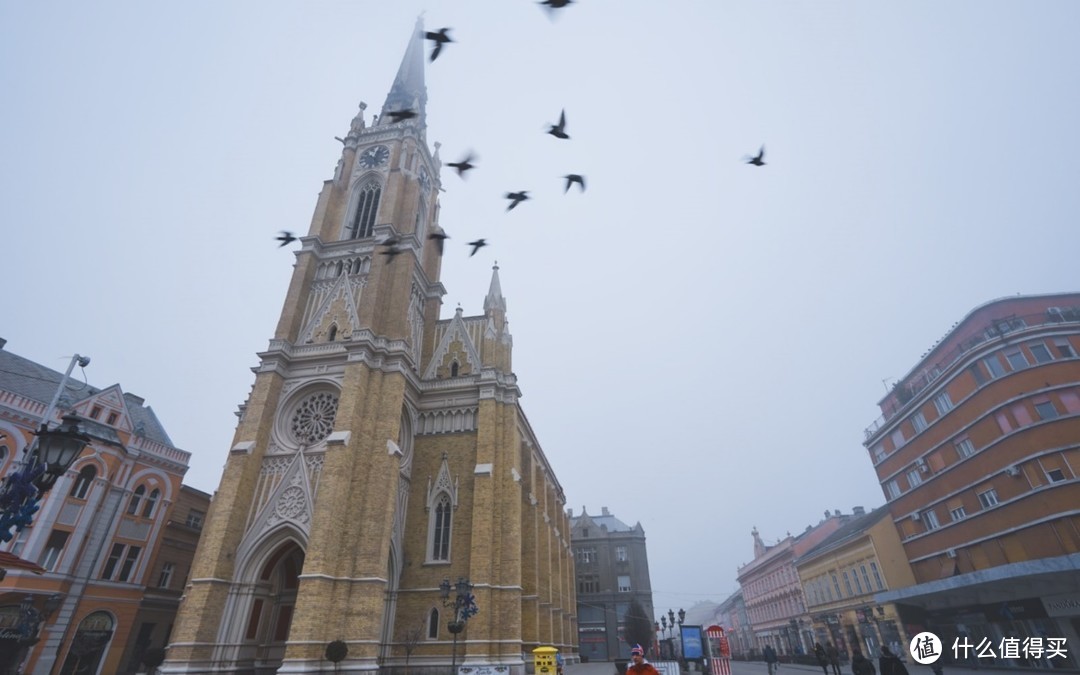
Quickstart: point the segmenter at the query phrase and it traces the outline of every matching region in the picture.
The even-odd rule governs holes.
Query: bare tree
[[[409,663],[411,655],[416,648],[423,637],[424,633],[423,627],[417,626],[406,630],[403,637],[403,645],[405,652],[405,675],[409,675]]]

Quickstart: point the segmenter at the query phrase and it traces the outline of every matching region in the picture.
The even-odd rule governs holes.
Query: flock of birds
[[[451,28],[445,27],[435,31],[425,31],[425,39],[433,43],[429,61],[434,62],[443,51],[444,46],[453,42],[449,34]],[[564,108],[560,113],[558,123],[550,124],[546,133],[560,140],[569,140],[570,136],[566,131],[566,113]],[[459,177],[465,178],[467,172],[475,168],[476,156],[470,151],[465,157],[456,162],[446,164],[455,169]],[[402,252],[400,239],[391,236],[380,244],[386,248],[381,253],[390,261]],[[506,192],[505,197],[509,202],[507,209],[508,213],[530,197],[526,189],[513,192]],[[581,192],[585,192],[585,178],[582,174],[572,173],[563,176],[565,181],[564,194],[569,192],[570,188],[576,184]],[[394,123],[415,118],[418,114],[417,110],[406,109],[386,112]],[[549,12],[560,9],[572,4],[574,0],[541,0],[539,4],[545,6]],[[428,239],[435,241],[441,256],[444,246],[444,241],[450,237],[440,230],[430,234]],[[745,158],[745,163],[756,166],[764,166],[765,147],[762,145],[757,155]],[[276,238],[280,243],[279,247],[283,247],[298,239],[290,231],[281,231],[281,235]],[[472,248],[469,257],[474,256],[480,248],[488,245],[485,239],[481,238],[467,243]]]

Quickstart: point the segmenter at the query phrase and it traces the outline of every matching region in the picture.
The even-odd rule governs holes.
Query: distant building
[[[657,617],[653,605],[645,534],[640,522],[631,527],[622,522],[603,507],[600,515],[589,515],[584,508],[578,517],[569,512],[571,529],[571,548],[575,559],[579,642],[581,657],[590,661],[628,659],[630,646],[621,635],[624,618],[632,600],[638,600],[649,617]]]
[[[838,530],[795,560],[811,625],[801,627],[804,648],[816,642],[823,644],[831,642],[847,655],[853,647],[859,647],[866,656],[878,658],[881,645],[890,646],[907,645],[911,636],[903,632],[895,607],[891,603],[877,604],[875,594],[912,585],[914,580],[887,507],[883,505],[867,514],[862,507],[855,507],[853,517]]]
[[[59,399],[55,422],[62,414],[73,413],[92,440],[64,477],[60,477],[42,502],[31,526],[0,547],[45,569],[43,575],[10,567],[0,585],[0,672],[10,672],[21,661],[25,673],[133,673],[144,650],[165,645],[179,604],[184,575],[191,564],[199,530],[177,533],[173,522],[207,510],[210,496],[181,484],[191,454],[175,447],[152,410],[142,398],[122,391],[118,384],[101,389],[72,379]],[[6,475],[20,461],[62,379],[62,374],[9,352],[0,339],[0,468]],[[28,624],[20,605],[26,601],[45,620]],[[31,646],[16,639],[20,626],[41,638]],[[166,563],[173,571],[165,588],[159,588]]]
[[[718,625],[724,629],[733,659],[745,659],[749,657],[754,645],[752,628],[747,613],[741,588],[730,595],[716,607],[713,618],[705,627],[712,625]]]
[[[751,533],[754,540],[754,559],[738,569],[738,578],[753,634],[755,654],[759,654],[766,644],[771,644],[778,655],[807,654],[810,621],[806,611],[802,588],[794,564],[795,560],[837,530],[852,517],[837,510],[833,512],[826,511],[823,520],[795,536],[790,534],[773,545],[766,545],[755,526]]]
[[[1080,644],[1080,520],[1080,323],[1080,292],[1003,298],[978,306],[947,331],[879,403],[883,415],[866,432],[865,442],[916,581],[911,587],[890,590],[874,598],[879,603],[897,603],[909,634],[928,627],[950,645],[958,637],[1000,645],[1003,638],[1066,638],[1069,645]],[[995,665],[1032,665],[1026,658],[997,658]],[[1055,666],[1077,668],[1074,649],[1066,659],[1055,659]]]

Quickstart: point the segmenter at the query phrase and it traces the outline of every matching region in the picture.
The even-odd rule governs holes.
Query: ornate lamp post
[[[57,391],[45,412],[35,442],[27,451],[27,455],[18,469],[5,476],[0,487],[0,541],[9,541],[12,537],[12,527],[17,532],[30,525],[40,500],[53,486],[58,478],[67,471],[91,439],[79,430],[78,419],[72,415],[65,415],[57,428],[49,429],[49,423],[72,370],[76,364],[84,367],[90,363],[90,358],[75,354],[58,387]]]
[[[477,613],[478,609],[475,603],[475,598],[471,592],[473,585],[466,577],[459,577],[455,585],[451,586],[449,579],[445,578],[440,584],[440,596],[444,606],[453,608],[454,612],[453,619],[448,622],[448,629],[453,636],[452,659],[452,668],[451,675],[456,675],[456,647],[459,634],[464,630],[465,624],[469,618]],[[452,587],[455,592],[455,597],[451,600],[450,593]]]

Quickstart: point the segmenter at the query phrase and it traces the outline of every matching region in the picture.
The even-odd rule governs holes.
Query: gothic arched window
[[[148,497],[144,508],[142,514],[143,517],[148,518],[152,517],[156,504],[160,496],[160,490],[156,489],[151,491]]]
[[[128,515],[133,515],[137,513],[141,501],[146,492],[146,489],[144,485],[139,485],[135,490],[131,497],[127,511]]]
[[[79,473],[75,481],[69,494],[70,496],[80,500],[85,499],[96,475],[96,468],[92,465],[86,465]]]
[[[369,181],[358,188],[355,194],[352,214],[347,233],[347,238],[352,239],[364,238],[372,236],[381,194],[381,186],[375,181]]]
[[[451,377],[457,377],[459,373],[459,365],[457,361],[453,361],[451,365],[451,371],[450,373]]]
[[[438,498],[432,513],[431,559],[437,561],[449,561],[449,551],[451,532],[452,506],[449,494],[443,493]]]
[[[334,342],[336,338],[338,329],[336,324],[330,326],[328,333],[327,342]]]
[[[437,639],[439,632],[439,612],[437,608],[432,608],[429,616],[428,631],[428,639]]]

